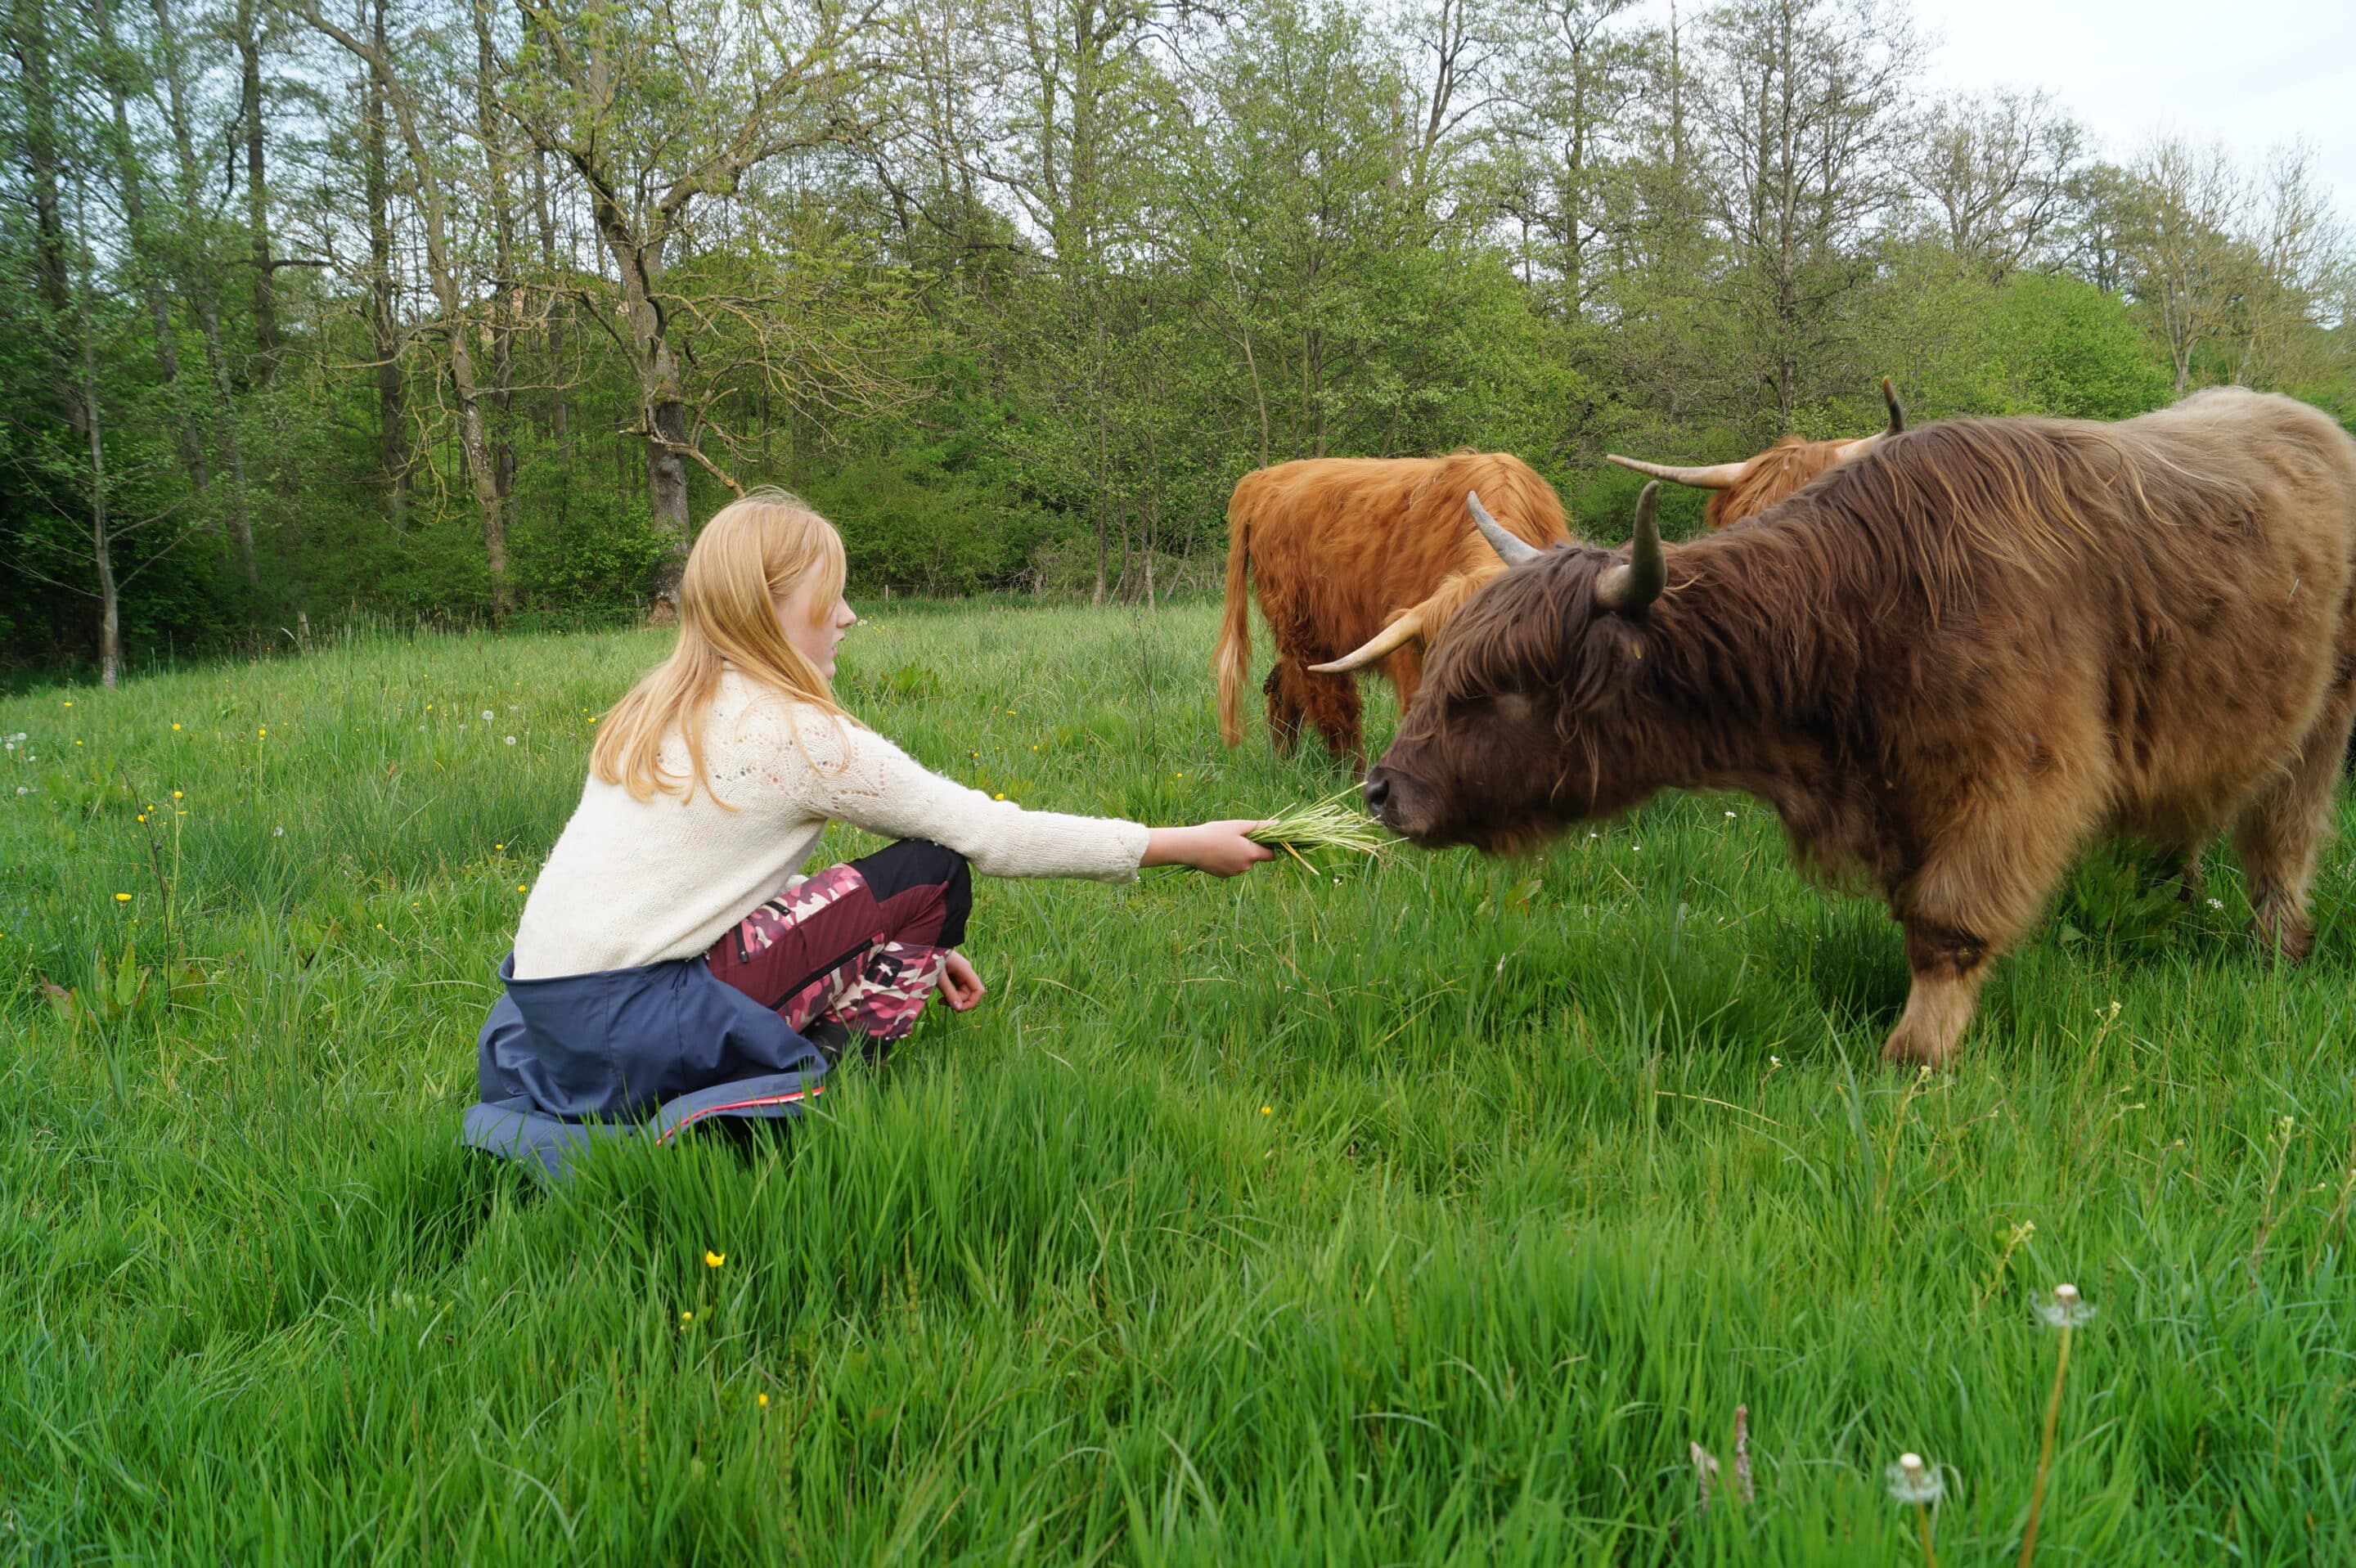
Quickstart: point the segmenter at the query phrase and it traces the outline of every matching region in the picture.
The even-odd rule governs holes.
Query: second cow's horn
[[[1751,460],[1745,460],[1704,466],[1681,467],[1657,464],[1607,453],[1607,461],[1654,478],[1670,481],[1692,487],[1717,490],[1730,488],[1741,480]]]
[[[1544,552],[1505,530],[1489,513],[1480,501],[1475,492],[1468,491],[1467,504],[1476,528],[1509,568],[1535,559]]]
[[[1843,444],[1837,461],[1847,462],[1863,455],[1889,438],[1905,432],[1906,414],[1890,379],[1884,376],[1879,384],[1888,412],[1888,421],[1885,431]]]

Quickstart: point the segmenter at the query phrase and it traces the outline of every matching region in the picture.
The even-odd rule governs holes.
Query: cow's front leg
[[[1905,1011],[1885,1043],[1884,1060],[1944,1067],[1952,1061],[1976,1012],[1977,996],[1994,955],[1987,943],[1965,933],[1918,918],[1905,921],[1905,948],[1912,981]]]

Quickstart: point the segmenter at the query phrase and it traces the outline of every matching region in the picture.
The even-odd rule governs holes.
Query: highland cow
[[[1311,459],[1278,464],[1246,475],[1232,495],[1223,631],[1214,663],[1221,735],[1229,747],[1240,740],[1238,695],[1249,664],[1249,576],[1257,576],[1259,603],[1277,645],[1277,659],[1265,682],[1267,718],[1278,750],[1290,755],[1305,723],[1315,725],[1334,754],[1364,770],[1359,695],[1347,672],[1380,658],[1404,709],[1419,682],[1425,626],[1436,627],[1503,567],[1466,517],[1462,496],[1473,488],[1490,496],[1511,538],[1537,546],[1568,542],[1567,517],[1553,488],[1526,464],[1509,454],[1460,453],[1436,459]]]
[[[1901,924],[1912,989],[1884,1051],[1889,1059],[1944,1064],[1958,1048],[1989,965],[2036,919],[2074,856],[2097,835],[2121,833],[2189,860],[2230,828],[2260,937],[2289,958],[2304,956],[2313,938],[2306,903],[2356,704],[2356,441],[2317,411],[2286,399],[2222,389],[2117,425],[2030,419],[1945,421],[1892,439],[1738,528],[1665,550],[1651,522],[1655,487],[1647,486],[1628,556],[1578,547],[1537,550],[1498,531],[1488,536],[1512,565],[1459,613],[1431,651],[1425,682],[1364,791],[1376,816],[1419,843],[1502,849],[1532,844],[1569,823],[1629,810],[1663,788],[1740,790],[1772,805],[1804,868],[1869,881]]]

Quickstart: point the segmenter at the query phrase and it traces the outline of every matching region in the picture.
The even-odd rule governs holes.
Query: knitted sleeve
[[[874,732],[804,709],[796,714],[801,751],[808,757],[798,791],[809,810],[887,837],[931,839],[960,853],[982,874],[1001,877],[1070,877],[1132,881],[1148,844],[1148,828],[1130,821],[1028,810],[935,774]]]

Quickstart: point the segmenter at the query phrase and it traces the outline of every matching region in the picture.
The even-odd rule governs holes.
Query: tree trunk
[[[562,470],[570,476],[569,407],[564,379],[565,313],[570,307],[552,299],[547,314],[544,347],[547,363],[545,383],[549,389],[546,402],[546,432],[558,444]],[[555,238],[544,170],[545,154],[535,151],[532,166],[532,190],[544,275],[553,278],[557,269]]]
[[[646,448],[646,471],[651,513],[656,528],[667,539],[668,553],[656,583],[658,597],[668,603],[674,615],[679,610],[680,584],[691,539],[690,501],[687,476],[685,406],[677,394],[675,359],[669,341],[659,338],[653,347],[657,372],[648,404],[651,431]]]
[[[108,0],[91,0],[91,12],[102,48],[102,71],[111,108],[113,159],[137,282],[154,336],[158,379],[176,404],[175,435],[180,459],[199,495],[209,487],[209,469],[195,418],[185,406],[178,389],[179,367],[171,306],[148,221],[143,174],[127,111],[125,79],[130,63],[116,47]]]
[[[61,344],[71,309],[62,214],[55,93],[51,76],[50,45],[42,0],[16,0],[10,12],[8,46],[19,63],[23,153],[34,212],[37,294],[44,322],[35,336],[44,382],[53,374],[70,388],[73,372],[68,369]],[[79,432],[83,412],[80,400],[70,392],[63,401],[68,424]]]
[[[307,0],[305,15],[312,27],[381,73],[388,101],[403,137],[424,226],[427,266],[446,340],[456,404],[459,447],[477,503],[489,572],[494,620],[503,620],[512,608],[512,591],[508,571],[504,504],[492,468],[481,415],[482,391],[475,371],[471,337],[474,330],[447,240],[447,199],[425,144],[410,94],[391,70],[389,57],[323,16],[316,0]]]
[[[396,281],[393,271],[387,126],[387,85],[380,65],[370,63],[362,143],[363,177],[369,243],[369,292],[362,304],[370,336],[378,403],[380,461],[389,524],[395,533],[406,533],[411,469]],[[372,44],[380,59],[386,46],[386,0],[369,0],[368,21]]]
[[[79,353],[79,382],[68,388],[68,400],[78,408],[77,421],[86,440],[91,466],[91,511],[92,559],[98,581],[101,608],[100,649],[102,684],[111,689],[118,684],[122,658],[119,587],[112,563],[100,388],[90,299],[91,286],[86,263],[74,301]]]
[[[222,421],[222,433],[230,464],[232,491],[230,517],[234,539],[239,550],[242,574],[249,586],[258,587],[259,580],[251,516],[249,480],[237,424],[227,360],[222,344],[218,304],[209,291],[199,293],[198,303],[206,345],[208,364]]]
[[[509,182],[509,165],[501,139],[504,130],[496,105],[498,61],[490,27],[487,0],[474,0],[471,10],[477,47],[477,133],[484,154],[493,219],[496,271],[492,300],[491,462],[494,483],[505,512],[512,496],[516,463],[511,430],[514,383],[515,222]]]
[[[220,290],[210,254],[200,246],[207,221],[202,198],[203,179],[191,125],[187,72],[170,0],[151,0],[163,61],[166,107],[177,163],[177,212],[185,241],[192,247],[185,278],[204,338],[208,376],[219,439],[228,458],[231,481],[230,520],[244,577],[249,586],[258,586],[248,481],[220,315]]]
[[[253,282],[253,308],[256,347],[255,382],[265,385],[273,378],[281,351],[268,223],[264,116],[261,73],[262,29],[257,0],[239,0],[235,14],[236,41],[241,61],[240,125],[244,145],[247,213]]]

